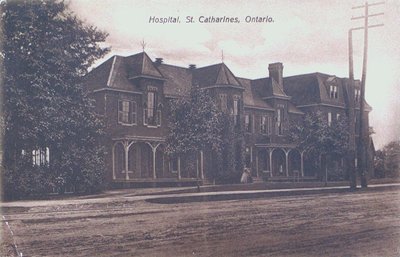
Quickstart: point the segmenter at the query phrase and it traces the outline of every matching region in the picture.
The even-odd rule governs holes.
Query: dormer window
[[[360,98],[361,90],[356,88],[355,91],[355,101],[358,102],[360,101]]]
[[[330,98],[335,99],[339,98],[338,97],[338,86],[334,85],[330,85],[329,88],[329,94]]]

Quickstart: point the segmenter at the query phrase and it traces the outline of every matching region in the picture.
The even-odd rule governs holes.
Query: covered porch
[[[134,182],[146,184],[156,182],[161,183],[184,182],[196,182],[204,180],[203,153],[202,151],[192,156],[170,156],[165,153],[165,142],[163,138],[124,137],[126,138],[114,138],[112,145],[112,178],[113,182]]]
[[[314,178],[315,174],[307,169],[307,159],[305,150],[298,149],[295,145],[287,144],[275,144],[277,145],[269,144],[264,145],[260,144],[255,146],[256,153],[255,154],[255,172],[257,177],[261,177],[274,178],[278,180],[281,179],[285,180],[287,178]]]

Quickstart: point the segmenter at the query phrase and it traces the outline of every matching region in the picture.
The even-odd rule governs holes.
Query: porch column
[[[256,151],[256,173],[257,179],[259,176],[259,171],[258,156],[258,151]]]
[[[301,154],[301,176],[304,177],[304,151],[302,151]]]
[[[289,170],[288,163],[289,165],[288,159],[289,151],[291,150],[287,151],[285,149],[286,163],[286,176],[289,177]]]
[[[177,157],[178,171],[178,180],[182,179],[181,178],[181,169],[180,160],[180,156]]]
[[[250,173],[253,167],[253,150],[252,152],[253,148],[251,145],[250,150],[250,165],[249,169],[250,167]]]
[[[125,159],[125,176],[126,180],[129,180],[128,168],[129,164],[129,159],[128,161],[129,155],[129,147],[128,142],[124,142]]]
[[[199,176],[199,159],[197,155],[196,157],[196,177],[198,180]]]
[[[151,156],[153,156],[152,160],[153,166],[153,179],[156,179],[156,151],[158,147],[160,144],[159,142],[157,145],[153,146],[151,143],[147,142],[146,142],[150,147],[152,150],[153,155]]]
[[[115,169],[115,143],[112,147],[112,164],[113,180],[117,179],[116,178]]]
[[[165,155],[166,154],[162,153],[162,173],[163,179],[165,176]]]
[[[201,149],[200,154],[200,165],[201,165],[200,169],[200,173],[201,179],[204,179],[204,169],[203,167],[204,163],[204,159],[203,152]]]
[[[270,170],[270,176],[273,177],[273,172],[272,167],[273,169],[272,164],[272,154],[274,149],[273,149],[269,151],[269,164],[270,168],[269,166]]]
[[[134,141],[128,142],[130,141],[126,141],[122,144],[124,145],[125,157],[125,179],[128,180],[129,180],[129,148],[135,143]]]
[[[156,179],[156,148],[152,148],[153,156],[153,179]]]

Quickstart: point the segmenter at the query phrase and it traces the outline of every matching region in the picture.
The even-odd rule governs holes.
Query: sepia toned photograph
[[[39,256],[277,256],[400,257],[400,54],[400,1],[320,0],[183,1],[179,0],[0,0],[0,182],[1,203],[0,257]]]

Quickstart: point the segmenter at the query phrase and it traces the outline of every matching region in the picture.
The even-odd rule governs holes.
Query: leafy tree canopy
[[[289,134],[292,140],[297,143],[300,148],[307,151],[309,154],[317,156],[320,154],[326,154],[331,153],[343,156],[348,152],[349,146],[349,131],[347,118],[342,116],[337,120],[333,120],[331,125],[329,125],[326,115],[318,110],[317,112],[306,114],[304,120],[298,123],[291,124],[291,128]]]
[[[381,169],[383,169],[383,173],[387,176],[392,177],[399,177],[400,175],[400,141],[392,141],[383,147],[383,149],[379,151],[377,151],[376,160],[377,163],[374,164],[377,166],[377,164],[381,164]],[[381,163],[377,162],[381,160]]]
[[[82,77],[95,60],[103,56],[109,50],[99,47],[98,42],[104,41],[107,35],[98,31],[93,27],[85,25],[70,12],[64,2],[44,1],[10,1],[1,3],[1,21],[4,26],[4,39],[2,53],[4,58],[5,76],[4,84],[6,103],[5,114],[8,134],[14,140],[30,141],[31,144],[35,142],[57,141],[67,135],[74,136],[73,131],[64,129],[66,124],[75,125],[82,118],[84,110],[80,106],[87,104],[82,88],[79,84]]]
[[[167,152],[171,154],[181,154],[199,151],[207,147],[215,151],[220,151],[222,140],[222,114],[209,94],[208,91],[196,87],[191,90],[189,97],[174,100],[171,104],[171,114],[172,114],[169,125],[170,132],[167,141]]]
[[[90,187],[99,183],[93,181],[92,175],[100,171],[94,171],[96,165],[101,172],[100,150],[96,142],[102,130],[102,124],[93,111],[93,106],[81,84],[81,80],[95,60],[103,56],[109,50],[98,44],[105,40],[107,34],[85,24],[69,11],[64,1],[26,1],[8,1],[0,3],[1,21],[3,29],[1,56],[4,66],[3,92],[5,101],[3,102],[5,139],[4,143],[6,172],[10,175],[6,181],[11,183],[10,179],[17,183],[21,181],[23,175],[31,187],[43,182],[41,177],[37,182],[28,174],[34,174],[29,166],[18,164],[24,159],[18,157],[22,149],[28,150],[40,147],[50,147],[53,167],[42,176],[48,178],[57,176],[57,181],[78,180]],[[54,183],[53,179],[49,179],[49,184]]]

